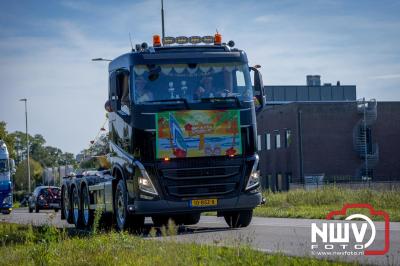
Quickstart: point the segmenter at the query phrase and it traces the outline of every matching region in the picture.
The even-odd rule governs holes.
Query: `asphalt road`
[[[222,217],[206,216],[202,216],[199,224],[192,226],[181,227],[178,235],[174,237],[177,241],[182,241],[220,245],[233,246],[239,243],[244,244],[248,244],[257,249],[266,252],[281,252],[288,255],[299,256],[313,256],[319,258],[332,260],[336,259],[348,261],[357,261],[363,264],[388,265],[400,265],[400,223],[390,223],[390,249],[388,254],[382,256],[348,255],[323,255],[315,253],[313,255],[311,248],[311,223],[321,224],[324,220],[297,219],[275,218],[262,218],[254,217],[250,226],[246,228],[233,230],[228,228]],[[42,211],[39,213],[28,213],[28,209],[16,209],[9,215],[4,215],[0,214],[0,222],[7,222],[38,225],[45,224],[52,224],[58,227],[73,227],[60,219],[60,214],[53,211]],[[378,249],[383,247],[384,243],[384,223],[380,222],[375,222],[376,230],[376,237],[374,243],[369,249]],[[146,227],[151,228],[151,219],[146,218]],[[335,247],[334,251],[340,251],[340,247]]]

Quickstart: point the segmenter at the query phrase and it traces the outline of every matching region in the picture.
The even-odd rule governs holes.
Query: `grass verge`
[[[293,190],[286,192],[276,193],[268,192],[264,192],[263,195],[266,199],[266,204],[256,208],[254,211],[254,216],[267,217],[272,217],[324,219],[330,211],[341,209],[345,203],[366,203],[370,204],[377,210],[383,210],[390,214],[390,221],[400,221],[400,191],[396,190],[384,191],[376,191],[368,189],[361,189],[359,190],[345,189],[333,186],[309,191],[301,190]],[[362,213],[369,214],[365,210],[353,210],[349,213]],[[377,216],[375,220],[382,220],[382,217]]]
[[[91,235],[83,237],[68,237],[64,231],[59,231],[51,227],[35,228],[28,226],[9,224],[0,224],[0,238],[2,245],[0,249],[0,265],[133,265],[264,265],[351,265],[346,263],[321,260],[310,258],[289,257],[282,254],[268,254],[256,251],[247,246],[239,245],[230,248],[211,245],[203,245],[191,243],[179,243],[173,240],[159,241],[122,233],[108,233]]]

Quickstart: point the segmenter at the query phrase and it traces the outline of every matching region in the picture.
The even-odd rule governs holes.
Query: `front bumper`
[[[225,198],[218,198],[218,203],[216,206],[198,207],[194,207],[190,206],[191,199],[178,201],[164,200],[138,200],[134,201],[134,204],[128,205],[128,212],[141,215],[156,215],[171,214],[192,213],[214,211],[229,211],[254,209],[257,206],[262,202],[262,196],[260,192],[255,192],[253,193],[245,193],[241,194],[237,197]],[[208,198],[213,198],[212,196]]]

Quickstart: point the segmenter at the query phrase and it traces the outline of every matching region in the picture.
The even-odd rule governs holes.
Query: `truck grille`
[[[192,163],[186,161],[184,167],[177,162],[167,168],[160,167],[159,174],[162,178],[162,183],[164,187],[166,194],[171,197],[178,198],[200,197],[215,196],[217,197],[225,195],[238,193],[240,185],[241,177],[243,174],[242,160],[232,160],[230,165],[222,165],[214,160],[210,163],[198,159]]]

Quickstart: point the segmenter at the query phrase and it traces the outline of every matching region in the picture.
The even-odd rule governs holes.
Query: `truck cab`
[[[243,227],[248,225],[252,218],[252,211],[262,200],[259,185],[258,156],[256,152],[256,112],[262,108],[265,102],[261,75],[256,67],[249,67],[246,53],[234,47],[234,42],[222,43],[220,34],[214,36],[166,37],[161,44],[160,36],[154,36],[151,48],[145,43],[137,45],[135,49],[112,60],[109,65],[109,95],[104,107],[108,111],[110,153],[108,157],[111,168],[91,176],[66,178],[63,185],[62,217],[77,225],[93,221],[92,210],[101,208],[105,213],[112,214],[119,230],[123,230],[130,226],[143,224],[145,216],[151,217],[156,225],[166,224],[170,218],[177,224],[196,224],[202,212],[216,211],[219,216],[223,216],[230,227]],[[254,76],[252,83],[251,70]]]
[[[9,214],[13,207],[13,202],[12,185],[11,176],[14,171],[14,162],[9,156],[8,150],[4,142],[0,139],[0,209],[3,214]]]
[[[258,190],[258,156],[256,152],[256,109],[264,103],[261,74],[255,69],[256,84],[252,85],[247,57],[244,51],[223,44],[195,45],[161,45],[156,43],[151,47],[147,48],[145,43],[135,52],[122,55],[111,62],[109,66],[109,98],[105,106],[109,113],[110,147],[111,151],[112,175],[124,182],[128,197],[120,201],[130,214],[152,216],[154,221],[163,220],[179,214],[197,214],[204,211],[218,211],[220,215],[238,214],[250,215],[251,210],[261,202],[261,195]]]

